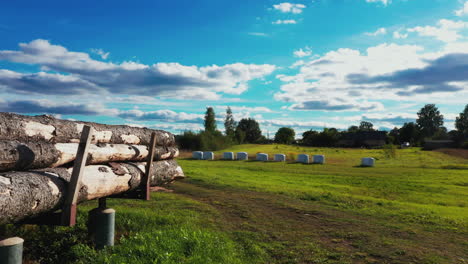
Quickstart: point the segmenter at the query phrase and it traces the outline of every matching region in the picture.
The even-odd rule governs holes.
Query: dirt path
[[[463,234],[449,233],[442,231],[425,231],[423,226],[402,224],[381,219],[360,216],[311,201],[304,201],[280,195],[218,187],[201,185],[195,182],[186,181],[176,183],[172,188],[177,193],[210,205],[216,209],[220,215],[219,224],[223,230],[233,234],[236,239],[242,242],[246,239],[254,241],[266,248],[274,263],[466,263],[468,254],[466,240]]]

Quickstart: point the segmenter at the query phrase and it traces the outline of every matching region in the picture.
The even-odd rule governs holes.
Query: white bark
[[[52,212],[60,208],[63,204],[67,191],[67,183],[70,179],[72,168],[53,168],[41,170],[22,172],[8,172],[0,173],[0,224],[17,222],[27,218],[37,216],[43,213]],[[81,182],[82,184],[79,193],[78,202],[124,193],[135,189],[141,185],[141,180],[145,172],[145,163],[113,163],[109,165],[93,165],[84,167],[84,172]],[[184,174],[180,166],[173,160],[167,161],[157,161],[153,163],[150,175],[150,186],[164,186],[178,179],[184,178]]]
[[[0,171],[18,170],[22,170],[44,168],[55,168],[74,161],[79,143],[58,143],[54,144],[45,142],[27,143],[22,143],[15,141],[0,141]],[[87,164],[99,164],[111,162],[128,161],[146,161],[148,154],[148,147],[143,145],[107,144],[102,143],[96,145],[92,143],[89,147]],[[175,147],[163,147],[157,146],[155,149],[155,160],[164,160],[178,157],[180,151]]]

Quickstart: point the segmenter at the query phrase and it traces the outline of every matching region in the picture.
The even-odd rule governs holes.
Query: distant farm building
[[[341,138],[338,142],[338,146],[345,147],[377,147],[385,145],[387,136],[385,131],[360,131],[358,132],[352,132],[344,133]]]
[[[450,140],[426,140],[423,145],[423,149],[426,150],[431,150],[445,148],[452,148],[456,147],[456,145],[454,141]]]

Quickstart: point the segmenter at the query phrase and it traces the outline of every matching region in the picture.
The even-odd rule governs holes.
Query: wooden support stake
[[[80,141],[78,148],[76,157],[70,181],[68,187],[67,197],[65,198],[65,202],[62,210],[61,219],[61,224],[65,226],[74,226],[76,223],[76,207],[79,191],[81,187],[81,180],[83,172],[82,168],[83,169],[86,165],[88,154],[88,149],[91,141],[92,135],[92,127],[85,125],[83,128]]]
[[[142,184],[143,191],[143,195],[142,199],[146,200],[150,200],[150,179],[152,164],[154,159],[156,140],[156,134],[154,131],[151,135],[151,140],[150,140],[148,157],[145,172],[144,177],[142,180],[143,186]]]

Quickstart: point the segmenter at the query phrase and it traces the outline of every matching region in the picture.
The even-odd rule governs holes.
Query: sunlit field
[[[10,230],[26,238],[25,255],[31,261],[53,262],[62,259],[79,263],[333,263],[463,263],[467,261],[468,179],[468,160],[436,152],[421,151],[417,148],[398,150],[395,158],[390,158],[383,150],[316,148],[276,145],[240,145],[224,151],[246,151],[253,157],[257,152],[286,154],[288,162],[226,161],[204,161],[182,158],[178,160],[188,178],[171,186],[173,193],[154,193],[151,202],[110,199],[110,205],[117,210],[116,228],[117,236],[116,247],[95,252],[86,236],[85,221],[86,212],[97,203],[92,201],[80,206],[81,211],[78,228],[72,229],[64,228],[26,227]],[[325,165],[293,163],[298,153],[326,155]],[[376,167],[369,168],[359,167],[361,157],[376,157]],[[215,153],[218,158],[222,156],[223,150]],[[49,242],[44,243],[44,236],[50,237]],[[50,243],[56,244],[51,252]]]

